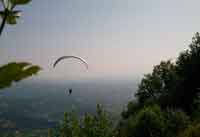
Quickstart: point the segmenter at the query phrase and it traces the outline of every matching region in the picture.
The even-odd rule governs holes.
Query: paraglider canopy
[[[66,59],[71,59],[69,58],[75,59],[81,61],[85,66],[87,70],[88,68],[88,64],[83,58],[75,56],[63,56],[59,58],[58,58],[53,65],[54,69],[56,67],[59,62]]]

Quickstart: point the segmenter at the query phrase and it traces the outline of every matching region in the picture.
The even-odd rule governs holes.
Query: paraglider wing
[[[53,65],[54,69],[55,68],[57,64],[61,61],[65,59],[73,58],[78,60],[82,62],[86,67],[88,70],[88,63],[83,59],[79,57],[75,56],[63,56],[59,58],[58,58]]]

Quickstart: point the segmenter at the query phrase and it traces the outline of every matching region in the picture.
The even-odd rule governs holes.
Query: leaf
[[[15,5],[25,5],[29,3],[30,2],[32,1],[30,0],[10,0],[11,3]]]
[[[21,11],[10,11],[9,10],[8,15],[6,19],[6,23],[10,25],[15,25],[17,23],[17,19],[21,16]],[[5,12],[4,11],[0,11],[0,17],[3,19],[5,16]]]
[[[17,24],[17,20],[20,16],[21,11],[10,11],[8,14],[6,21],[7,24],[12,25],[13,25]]]
[[[13,16],[14,15],[9,15],[6,20],[6,23],[10,25],[14,25],[17,24],[17,17]]]
[[[7,88],[5,87],[10,87],[14,82],[18,82],[33,75],[35,75],[42,69],[39,66],[33,65],[29,63],[25,62],[21,62],[17,63],[16,62],[12,62],[12,63],[7,64],[1,67],[0,68],[0,89]]]

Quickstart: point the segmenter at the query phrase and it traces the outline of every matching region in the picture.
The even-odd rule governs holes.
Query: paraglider
[[[58,58],[53,65],[54,69],[55,68],[57,64],[61,61],[65,59],[70,59],[70,58],[79,60],[80,61],[85,65],[86,69],[88,69],[88,64],[85,60],[80,57],[74,56],[61,56],[63,57]]]
[[[72,89],[70,89],[72,88],[68,89],[69,94],[67,95],[71,95],[72,93]]]
[[[71,59],[69,58],[75,59],[81,61],[85,66],[87,70],[88,68],[88,64],[83,58],[75,56],[63,56],[59,58],[54,62],[53,67],[54,69],[56,67],[59,62],[65,59]],[[70,96],[72,93],[72,88],[69,88],[67,92],[68,92],[68,96]]]

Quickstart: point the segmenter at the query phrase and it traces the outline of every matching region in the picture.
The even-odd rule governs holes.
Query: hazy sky
[[[32,0],[31,4],[25,7],[18,7],[23,10],[23,15],[16,26],[6,26],[5,30],[0,38],[0,64],[4,64],[13,61],[28,61],[40,65],[44,68],[40,75],[41,78],[54,79],[60,79],[64,78],[73,79],[80,78],[78,79],[105,77],[137,77],[151,71],[153,66],[163,60],[175,58],[179,52],[187,48],[194,33],[200,30],[200,17],[199,10],[200,0]],[[55,59],[63,55],[77,55],[85,58],[88,62],[90,67],[89,72],[85,70],[82,64],[69,60],[59,64],[56,69],[52,69],[52,64]]]

